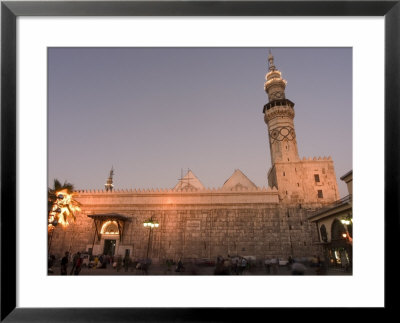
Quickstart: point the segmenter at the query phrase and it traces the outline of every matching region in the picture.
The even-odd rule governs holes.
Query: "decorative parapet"
[[[304,157],[303,156],[302,161],[322,161],[320,160],[326,161],[330,161],[332,160],[331,156],[326,157],[326,156],[322,157]]]
[[[84,205],[105,204],[125,205],[146,204],[218,204],[277,203],[279,202],[278,191],[276,188],[265,187],[247,188],[242,187],[237,189],[210,188],[198,190],[182,191],[176,191],[172,189],[132,189],[126,190],[122,189],[107,192],[103,190],[85,190],[77,191],[76,199]]]
[[[159,193],[163,194],[168,193],[182,194],[189,193],[202,193],[235,192],[273,192],[277,189],[274,187],[254,187],[256,188],[241,186],[238,186],[228,189],[222,187],[218,188],[213,187],[213,188],[198,189],[194,188],[182,190],[177,190],[169,188],[158,188],[136,189],[118,189],[111,191],[102,190],[98,189],[76,190],[75,193],[79,195],[90,194],[102,194],[106,195],[129,194],[138,194]]]

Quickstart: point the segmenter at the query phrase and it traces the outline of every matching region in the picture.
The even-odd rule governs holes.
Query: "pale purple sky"
[[[295,103],[295,129],[300,157],[331,156],[333,160],[341,197],[347,195],[347,187],[339,178],[352,169],[352,48],[50,48],[48,52],[48,85],[48,185],[52,186],[54,178],[73,183],[76,189],[103,189],[111,167],[114,167],[114,189],[147,188],[172,188],[189,167],[206,187],[221,187],[236,169],[240,169],[258,186],[267,186],[267,173],[271,165],[267,130],[262,111],[268,99],[263,86],[268,69],[267,60],[269,49],[275,57],[275,64],[287,81],[286,97]]]

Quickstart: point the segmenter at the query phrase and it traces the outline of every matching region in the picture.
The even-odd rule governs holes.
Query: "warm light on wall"
[[[118,229],[118,225],[116,221],[110,221],[112,220],[105,222],[102,227],[100,232],[101,234],[114,235],[118,235],[119,233]],[[108,230],[110,225],[114,225],[116,227],[116,231],[106,231],[107,228]]]

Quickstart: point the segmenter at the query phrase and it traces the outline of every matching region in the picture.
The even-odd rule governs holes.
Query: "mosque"
[[[207,189],[191,169],[169,188],[144,190],[139,189],[115,190],[113,186],[113,170],[111,170],[104,190],[93,190],[77,191],[75,199],[81,203],[81,209],[74,223],[63,229],[59,226],[54,230],[51,253],[60,257],[67,249],[72,253],[85,251],[95,255],[102,254],[128,256],[135,258],[151,258],[154,263],[163,262],[167,259],[214,259],[218,256],[253,256],[260,260],[269,257],[285,258],[292,257],[305,257],[323,254],[317,224],[308,220],[310,212],[331,204],[339,199],[338,187],[333,162],[330,157],[299,158],[294,121],[295,114],[294,103],[285,96],[286,81],[274,64],[274,58],[270,53],[268,57],[269,68],[264,86],[269,102],[263,106],[264,120],[267,126],[272,166],[269,170],[267,187],[257,187],[239,168],[217,189]]]

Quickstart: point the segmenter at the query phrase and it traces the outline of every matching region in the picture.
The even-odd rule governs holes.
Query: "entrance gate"
[[[103,254],[106,255],[110,256],[114,256],[115,252],[116,244],[116,240],[114,240],[106,239],[104,242],[104,249]]]

